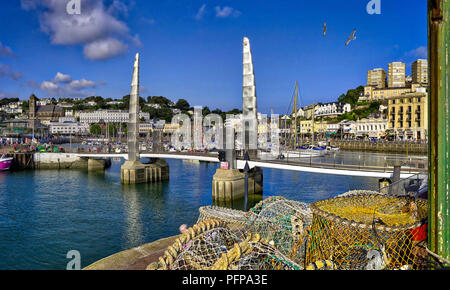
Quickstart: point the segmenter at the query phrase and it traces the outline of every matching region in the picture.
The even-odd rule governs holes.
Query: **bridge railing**
[[[394,164],[401,164],[401,173],[408,173],[413,174],[427,171],[427,158],[420,158],[397,156],[390,156],[378,157],[377,161],[366,161],[367,156],[362,154],[360,155],[351,154],[347,152],[345,153],[339,152],[341,153],[329,153],[325,156],[315,157],[311,156],[309,157],[295,158],[275,156],[269,156],[254,158],[251,160],[289,165],[310,167],[330,169],[356,170],[363,171],[388,172],[393,172]],[[237,154],[239,160],[243,160],[242,154]]]
[[[381,193],[399,196],[405,196],[411,193],[415,195],[413,196],[419,197],[427,193],[428,187],[428,173],[421,173],[412,176],[408,178],[402,179],[396,182],[392,183],[387,186],[380,188]]]

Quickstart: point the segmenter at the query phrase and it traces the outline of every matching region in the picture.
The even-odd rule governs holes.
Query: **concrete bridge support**
[[[99,159],[89,158],[88,161],[88,171],[101,171],[105,170],[106,166],[106,160],[104,159]]]
[[[213,178],[212,185],[212,196],[213,200],[218,201],[229,201],[244,198],[245,192],[245,174],[241,170],[235,169],[224,169],[218,168]],[[261,168],[255,167],[249,172],[248,183],[248,194],[263,194],[263,172]]]
[[[121,170],[121,180],[122,184],[130,184],[149,183],[161,181],[169,179],[169,166],[165,160],[161,159],[157,159],[152,163],[144,164],[139,161],[127,161],[122,165]]]

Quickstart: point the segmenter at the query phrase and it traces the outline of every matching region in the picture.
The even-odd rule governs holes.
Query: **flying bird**
[[[327,35],[326,34],[327,29],[326,24],[326,22],[324,22],[323,25],[323,36]]]
[[[357,38],[354,36],[356,32],[356,29],[354,29],[351,34],[347,40],[345,44],[347,46],[351,40],[353,40]]]

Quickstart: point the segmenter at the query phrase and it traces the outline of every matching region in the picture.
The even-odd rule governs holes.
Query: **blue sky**
[[[204,0],[165,0],[155,1],[133,0],[81,0],[81,15],[68,15],[65,8],[68,0],[12,0],[2,2],[0,13],[0,97],[18,97],[25,100],[33,92],[39,97],[54,96],[69,96],[80,97],[92,95],[117,98],[129,93],[134,53],[141,53],[141,97],[164,95],[173,100],[184,98],[192,105],[202,105],[226,110],[242,106],[242,39],[245,35],[250,39],[255,70],[259,112],[268,113],[272,107],[276,113],[286,113],[293,92],[295,81],[299,82],[301,105],[333,101],[349,89],[365,84],[367,70],[378,67],[386,69],[389,62],[402,60],[407,66],[407,74],[411,70],[410,65],[416,58],[426,58],[427,37],[426,0],[381,0],[381,14],[369,15],[366,10],[367,0],[280,1],[258,0],[224,1]],[[357,29],[356,38],[346,47],[345,42],[353,29]],[[328,28],[326,36],[322,36],[322,25],[325,20]]]

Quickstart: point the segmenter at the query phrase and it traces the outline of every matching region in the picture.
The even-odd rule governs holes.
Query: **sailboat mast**
[[[298,84],[296,80],[295,89],[294,106],[293,110],[294,116],[294,129],[295,139],[294,148],[298,147],[297,146],[298,141],[297,138],[297,108],[298,90]]]
[[[314,126],[314,119],[315,109],[315,105],[313,102],[312,117],[312,146],[314,146],[315,137]]]

